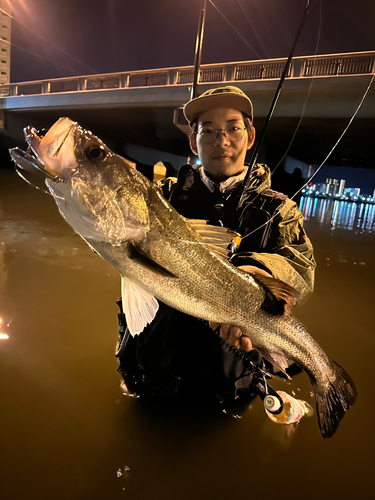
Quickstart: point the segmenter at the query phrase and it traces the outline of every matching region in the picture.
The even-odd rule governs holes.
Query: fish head
[[[70,225],[85,239],[105,241],[118,246],[125,240],[138,240],[149,230],[149,221],[147,199],[150,183],[123,158],[115,154],[96,136],[68,118],[60,118],[43,137],[35,129],[29,127],[25,129],[26,141],[39,162],[44,165],[45,170],[55,178],[45,180],[49,190],[53,195],[61,213]]]

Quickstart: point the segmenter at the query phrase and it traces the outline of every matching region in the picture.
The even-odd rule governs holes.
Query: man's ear
[[[248,133],[248,139],[247,150],[248,150],[253,146],[255,139],[255,128],[253,127],[251,127],[251,129]]]
[[[195,155],[198,155],[198,152],[196,140],[196,134],[192,133],[190,137],[190,147],[192,151]]]

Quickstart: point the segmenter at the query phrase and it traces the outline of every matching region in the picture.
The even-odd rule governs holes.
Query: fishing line
[[[273,174],[285,158],[289,151],[295,139],[296,135],[304,117],[305,110],[311,91],[314,81],[316,77],[314,75],[311,79],[308,91],[305,100],[303,104],[301,115],[298,123],[291,140],[284,154],[280,160],[273,169],[272,172]],[[319,8],[319,25],[318,32],[317,41],[314,53],[314,55],[317,55],[318,48],[320,43],[321,34],[322,20],[322,0],[319,3],[320,10]]]
[[[290,67],[295,48],[297,43],[307,16],[309,11],[311,0],[307,0],[303,15],[298,28],[297,33],[292,46],[286,62],[268,113],[265,123],[261,131],[260,137],[253,152],[251,162],[241,189],[237,196],[236,207],[236,212],[240,209],[244,195],[249,183],[250,176],[254,167],[269,124],[272,117],[281,93],[282,87]]]
[[[71,72],[77,74],[75,75],[81,76],[81,73],[77,72],[79,71],[74,70],[52,60],[33,52],[28,50],[24,48],[19,46],[12,42],[11,46],[14,47],[15,47],[28,53],[34,56],[38,57],[54,64]],[[9,42],[5,42],[8,43],[9,45]]]
[[[360,109],[374,81],[375,77],[375,73],[373,73],[370,81],[357,107],[355,111],[344,130],[328,154],[323,161],[319,166],[316,171],[312,174],[305,184],[299,189],[294,194],[290,199],[293,200],[298,193],[307,186],[323,166],[336,148],[349,128]],[[270,223],[276,216],[280,214],[283,208],[277,210],[270,220],[265,223],[243,237],[242,240],[249,236],[258,230]]]
[[[256,55],[259,59],[263,59],[262,58],[256,51],[247,41],[239,32],[233,25],[226,17],[218,8],[213,2],[212,0],[208,0],[219,13],[228,23],[233,29],[240,37],[246,44]]]
[[[265,53],[267,58],[269,59],[270,58],[266,50],[257,34],[257,33],[245,11],[242,6],[239,0],[237,0],[237,2],[246,18],[250,26],[259,42]]]
[[[316,170],[311,176],[308,180],[291,198],[292,199],[305,187],[309,184],[309,183],[315,176],[323,166],[331,155],[349,128],[360,109],[372,85],[375,78],[375,73],[373,73],[372,77],[362,97],[362,98],[355,111],[344,130],[326,157]]]
[[[37,190],[43,192],[43,193],[51,196],[54,198],[61,199],[59,200],[64,200],[64,198],[62,198],[56,195],[54,195],[48,191],[38,186],[33,183],[22,174],[21,170],[16,163],[15,167],[16,173],[28,184]],[[54,181],[57,182],[59,181]]]
[[[37,32],[32,29],[17,19],[12,15],[6,11],[4,9],[0,8],[0,12],[2,12],[21,25],[33,33],[41,38],[49,44],[53,46],[62,52],[69,57],[73,59],[77,62],[82,65],[93,73],[98,74],[97,72],[78,59],[67,52],[63,49],[44,37],[44,36]],[[29,52],[33,55],[33,53],[24,49],[23,49],[12,43],[15,47],[20,48]],[[69,69],[67,68],[61,65],[63,67],[66,69]],[[49,62],[53,62],[47,59]],[[72,71],[76,71],[74,70],[69,70]],[[75,72],[79,74],[77,71]],[[38,56],[41,57],[43,56]]]

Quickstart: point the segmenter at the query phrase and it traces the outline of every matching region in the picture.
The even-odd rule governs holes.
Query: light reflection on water
[[[348,205],[344,210],[321,200],[305,199],[306,229],[314,245],[318,266],[315,292],[307,302],[296,310],[296,314],[327,352],[351,373],[359,392],[358,401],[345,417],[335,436],[329,442],[321,439],[315,415],[294,427],[274,424],[266,416],[261,401],[257,398],[239,420],[227,415],[207,415],[192,402],[185,413],[164,408],[149,408],[139,399],[125,398],[120,391],[114,351],[117,338],[116,300],[120,291],[119,275],[104,261],[91,252],[85,243],[71,231],[59,214],[53,200],[33,190],[9,172],[0,172],[0,315],[7,324],[12,319],[10,340],[0,342],[0,423],[2,464],[0,469],[1,499],[56,500],[108,499],[147,500],[161,497],[165,500],[225,500],[250,496],[261,499],[270,483],[278,486],[277,499],[284,500],[302,492],[304,500],[371,497],[372,461],[367,459],[375,449],[374,430],[375,398],[363,397],[373,393],[375,382],[371,369],[375,347],[373,328],[374,317],[370,300],[375,294],[374,231],[368,231],[372,210]],[[290,383],[272,383],[275,389],[295,391],[300,399],[310,401],[311,383],[302,374]],[[315,476],[324,487],[324,493],[316,490]],[[199,343],[193,332],[187,342]],[[356,477],[354,482],[343,481],[342,477]],[[352,230],[343,229],[345,222]]]
[[[324,198],[306,197],[302,197],[300,201],[300,209],[304,215],[305,220],[316,219],[321,226],[330,226],[332,230],[339,229],[345,229],[359,233],[375,233],[375,204],[363,203],[357,203]]]

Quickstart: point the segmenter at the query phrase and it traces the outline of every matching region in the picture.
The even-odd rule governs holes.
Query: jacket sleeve
[[[265,252],[253,252],[239,253],[232,256],[231,261],[235,266],[246,265],[253,265],[261,268],[269,272],[273,277],[285,282],[294,288],[299,294],[299,302],[313,291],[314,287],[314,277],[316,264],[314,258],[312,244],[307,236],[303,226],[303,215],[293,201],[287,199],[283,204],[281,210],[272,222],[272,235],[270,239],[270,246],[265,248]]]

